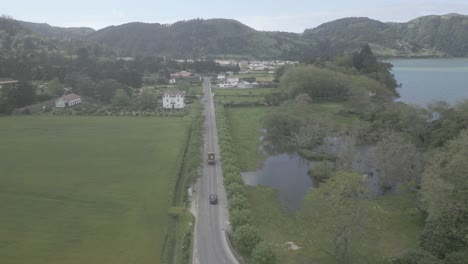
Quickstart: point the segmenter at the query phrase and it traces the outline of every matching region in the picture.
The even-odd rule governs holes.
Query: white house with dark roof
[[[163,100],[163,108],[168,109],[181,109],[185,108],[185,92],[183,91],[168,91],[164,92],[162,100]]]
[[[81,103],[81,96],[80,96],[76,94],[72,93],[63,96],[55,100],[55,106],[61,108],[71,107],[77,105]]]

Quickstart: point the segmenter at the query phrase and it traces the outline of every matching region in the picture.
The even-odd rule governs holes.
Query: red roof
[[[70,101],[81,98],[82,97],[76,94],[72,93],[70,94],[68,94],[61,97],[61,99],[64,99],[66,101]]]

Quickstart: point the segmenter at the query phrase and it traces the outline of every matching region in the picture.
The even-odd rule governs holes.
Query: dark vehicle
[[[211,164],[215,164],[215,153],[211,152],[209,152],[208,155],[208,163]]]
[[[210,203],[213,204],[217,204],[218,200],[218,198],[216,194],[211,194],[209,197]]]

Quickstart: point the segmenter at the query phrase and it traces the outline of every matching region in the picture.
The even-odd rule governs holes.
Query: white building
[[[72,93],[63,96],[55,100],[55,106],[58,107],[62,108],[71,107],[75,105],[77,105],[81,103],[81,98],[79,95]]]
[[[253,88],[252,84],[246,81],[240,81],[239,83],[238,81],[237,88],[242,89],[246,89]]]
[[[219,83],[218,86],[220,88],[232,88],[236,86],[238,84],[236,83],[237,84],[229,83]]]
[[[163,108],[168,109],[181,109],[185,108],[185,92],[181,91],[165,91],[163,95]]]
[[[217,76],[217,80],[220,81],[224,81],[226,78],[225,74],[220,74]]]

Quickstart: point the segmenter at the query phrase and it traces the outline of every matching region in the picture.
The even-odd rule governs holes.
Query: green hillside
[[[129,56],[147,55],[168,56],[176,58],[189,58],[212,57],[276,59],[293,59],[298,60],[305,57],[321,57],[354,52],[365,44],[369,44],[377,55],[383,57],[468,57],[468,16],[453,14],[439,16],[426,16],[404,23],[385,23],[367,18],[345,18],[326,23],[312,29],[305,30],[303,34],[280,32],[270,32],[258,31],[232,19],[197,19],[177,22],[173,24],[145,23],[137,22],[108,27],[97,31],[89,28],[63,28],[42,24],[18,21],[13,27],[22,34],[53,40],[43,44],[58,47],[63,50],[71,51],[73,47],[98,45],[110,55]],[[5,47],[11,46],[12,42],[4,38],[6,30],[5,19],[0,24],[0,55],[8,51]],[[40,41],[34,40],[33,44],[38,45]]]

